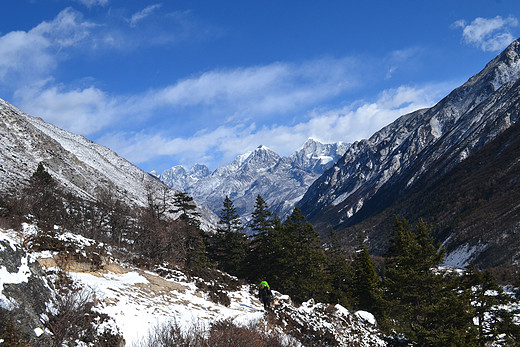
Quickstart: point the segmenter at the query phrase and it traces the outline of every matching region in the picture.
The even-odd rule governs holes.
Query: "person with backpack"
[[[263,304],[265,310],[269,309],[271,303],[271,299],[275,297],[274,296],[270,289],[269,285],[266,281],[262,281],[260,284],[259,289],[259,294],[258,292],[259,299]]]

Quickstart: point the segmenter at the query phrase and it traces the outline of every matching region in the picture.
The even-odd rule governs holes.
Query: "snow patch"
[[[431,128],[431,134],[436,138],[438,138],[442,136],[442,127],[437,117],[432,117],[429,123]]]
[[[356,311],[355,314],[356,316],[372,325],[377,325],[377,322],[373,314],[369,312],[360,310],[361,311]]]
[[[9,272],[5,266],[0,266],[0,307],[10,310],[17,306],[17,303],[8,298],[3,294],[4,284],[17,284],[25,282],[28,282],[31,272],[28,266],[28,260],[29,256],[25,254],[25,256],[21,258],[21,264],[18,269],[17,273]],[[13,239],[6,233],[2,231],[0,234],[0,241],[4,240],[8,241],[13,251],[16,251],[16,241]]]
[[[467,244],[464,244],[452,252],[448,253],[445,259],[444,264],[451,267],[459,268],[463,268],[469,265],[474,255],[479,253],[483,251],[487,246],[480,244],[472,246]]]
[[[37,337],[40,337],[44,332],[44,330],[38,327],[34,329],[34,332]]]

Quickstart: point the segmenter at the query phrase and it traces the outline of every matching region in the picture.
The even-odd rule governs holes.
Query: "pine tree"
[[[248,245],[248,240],[245,234],[242,232],[243,228],[238,214],[230,198],[226,195],[220,215],[219,227],[216,233],[212,238],[209,250],[212,258],[222,270],[240,277],[244,276],[245,263],[247,255]]]
[[[219,227],[218,231],[223,233],[236,232],[240,232],[244,229],[240,220],[240,216],[238,215],[231,199],[227,195],[223,203],[223,208],[221,211],[220,216]]]
[[[24,190],[24,195],[26,202],[27,211],[24,211],[24,213],[32,214],[39,221],[43,221],[58,224],[62,224],[66,214],[63,202],[63,194],[57,183],[51,175],[46,171],[42,162],[39,162],[37,169],[33,174],[29,182],[29,184]]]
[[[353,273],[352,263],[350,259],[347,259],[345,252],[341,249],[340,242],[335,231],[330,227],[329,234],[329,242],[326,246],[325,250],[325,254],[327,261],[327,271],[331,287],[328,302],[342,305],[344,307],[351,308],[353,299],[352,289]]]
[[[267,203],[265,201],[260,195],[257,195],[254,210],[252,214],[251,228],[255,234],[259,234],[265,236],[268,232],[273,226],[274,222],[272,218],[272,213],[268,209]]]
[[[188,224],[196,227],[200,227],[200,223],[199,216],[200,218],[200,213],[196,211],[197,207],[192,197],[187,194],[183,192],[177,191],[174,196],[174,203],[176,207],[172,212],[181,212],[180,218],[188,223]]]
[[[487,346],[500,339],[507,339],[514,345],[519,342],[520,336],[520,327],[513,323],[513,316],[511,312],[505,308],[512,301],[511,297],[505,294],[501,286],[499,286],[489,271],[479,271],[474,265],[470,265],[467,269],[466,274],[466,283],[468,286],[468,291],[471,295],[470,298],[473,308],[474,321],[477,328],[477,341],[479,346]]]
[[[325,270],[326,260],[323,248],[321,247],[318,234],[310,223],[306,222],[304,217],[299,209],[295,207],[292,214],[288,217],[281,227],[281,233],[278,234],[280,247],[277,261],[280,267],[278,280],[282,289],[290,295],[295,300],[300,302],[313,298],[319,301],[326,301],[330,287],[330,281]]]
[[[247,263],[247,269],[245,269],[248,279],[257,282],[267,278],[272,262],[274,250],[272,248],[274,220],[272,214],[268,209],[267,203],[265,201],[259,194],[256,199],[254,210],[252,214],[252,220],[250,226],[254,233],[250,251],[249,251]]]
[[[459,283],[451,273],[438,270],[444,256],[442,249],[435,243],[430,235],[431,227],[421,220],[417,224],[413,230],[406,220],[396,217],[395,221],[391,247],[387,256],[384,279],[385,303],[386,314],[393,321],[386,321],[384,325],[388,332],[393,331],[397,334],[402,334],[413,343],[426,346],[472,345],[473,337],[471,330],[471,310],[467,298],[461,295]]]
[[[354,272],[353,285],[352,283],[354,301],[356,309],[368,311],[380,318],[382,314],[382,292],[380,287],[379,278],[371,258],[367,247],[360,237],[360,247],[356,252],[353,263]]]

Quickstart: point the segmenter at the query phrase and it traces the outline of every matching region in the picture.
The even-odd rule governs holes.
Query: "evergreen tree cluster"
[[[422,346],[487,346],[493,343],[505,346],[517,346],[520,341],[520,326],[513,324],[513,312],[505,308],[514,298],[503,291],[488,272],[482,272],[471,265],[464,271],[442,268],[444,253],[442,249],[431,237],[431,227],[421,220],[414,226],[409,225],[405,218],[395,217],[392,244],[385,259],[385,267],[381,282],[382,296],[379,320],[383,328],[392,338],[392,343],[406,345],[412,344]]]
[[[283,224],[278,217],[269,211],[266,203],[261,196],[257,196],[250,228],[256,233],[251,237],[247,237],[231,200],[226,196],[220,218],[220,226],[216,233],[207,239],[210,259],[216,263],[219,268],[229,273],[258,283],[262,280],[268,280],[272,287],[290,295],[294,300],[302,302],[311,298],[324,301],[329,299],[331,286],[328,276],[328,264],[325,250],[321,247],[319,236],[310,223],[307,222],[297,207]]]
[[[321,302],[338,303],[350,309],[369,311],[375,315],[380,327],[387,336],[391,345],[446,346],[484,346],[494,342],[500,345],[518,345],[520,335],[520,326],[513,322],[514,313],[504,308],[512,299],[511,295],[506,295],[490,274],[470,266],[465,272],[443,268],[444,252],[431,236],[432,227],[421,220],[413,227],[403,218],[395,217],[391,245],[384,259],[384,264],[378,273],[362,237],[354,254],[346,256],[332,230],[329,244],[322,245],[318,234],[297,207],[283,222],[268,210],[266,202],[258,195],[250,227],[256,233],[248,239],[243,232],[243,227],[230,199],[226,197],[221,215],[221,227],[218,232],[207,240],[210,258],[223,270],[256,283],[267,279],[272,288],[289,295],[298,303],[312,298]]]

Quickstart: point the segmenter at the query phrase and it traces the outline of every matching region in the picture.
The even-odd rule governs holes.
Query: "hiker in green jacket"
[[[266,281],[262,281],[260,284],[259,289],[259,294],[258,292],[259,299],[263,304],[265,309],[267,310],[270,306],[271,302],[271,299],[275,297],[274,296],[270,289],[269,285]]]

